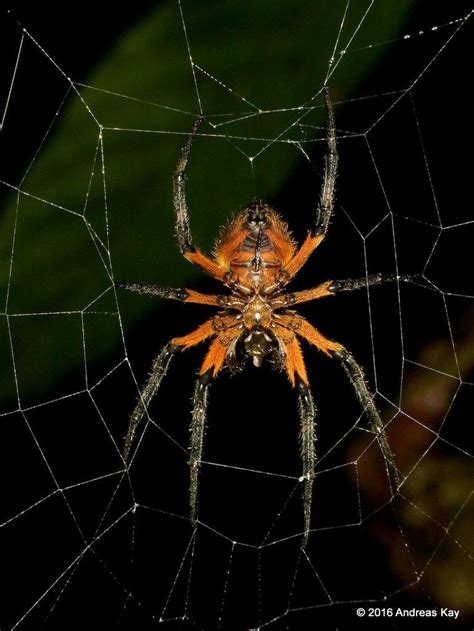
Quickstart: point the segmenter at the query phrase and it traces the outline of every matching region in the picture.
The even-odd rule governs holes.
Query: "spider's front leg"
[[[328,229],[334,207],[335,185],[337,174],[338,158],[334,112],[330,98],[329,89],[325,85],[324,94],[328,122],[327,135],[327,141],[328,149],[325,157],[325,161],[323,183],[317,213],[315,234],[320,234],[324,237]]]
[[[305,240],[292,259],[287,265],[284,271],[288,278],[282,278],[283,285],[296,275],[306,262],[311,254],[325,237],[329,226],[334,207],[335,191],[335,186],[337,175],[338,157],[334,114],[328,89],[325,85],[324,94],[327,116],[327,152],[324,161],[324,174],[316,216],[315,226],[308,234]]]
[[[192,239],[188,209],[187,206],[185,185],[186,179],[186,169],[189,156],[193,142],[202,122],[202,118],[198,118],[192,128],[191,132],[182,148],[180,158],[177,164],[173,181],[173,199],[176,216],[176,233],[180,250],[184,257],[197,265],[204,271],[211,276],[222,281],[227,271],[214,261],[198,250],[192,243]]]

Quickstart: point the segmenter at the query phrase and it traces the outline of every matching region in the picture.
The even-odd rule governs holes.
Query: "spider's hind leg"
[[[191,523],[195,525],[197,518],[199,472],[202,457],[208,399],[209,382],[212,375],[209,370],[206,374],[200,375],[196,381],[192,400],[193,404],[192,418],[191,422],[190,431],[191,435],[189,452],[190,482],[190,513]]]
[[[173,200],[176,217],[176,234],[180,250],[184,257],[198,266],[211,276],[219,280],[223,280],[225,275],[228,270],[223,269],[219,264],[202,253],[193,245],[186,196],[186,169],[192,145],[196,136],[203,119],[198,117],[195,122],[190,133],[181,150],[181,155],[177,164],[173,180]]]
[[[312,253],[325,237],[329,227],[335,204],[335,190],[338,166],[338,157],[335,120],[328,87],[324,87],[324,96],[328,120],[327,129],[327,150],[324,161],[324,175],[313,229],[309,232],[305,240],[294,256],[286,266],[284,270],[288,277],[282,281],[285,283],[297,274]]]
[[[146,413],[149,404],[156,393],[167,371],[172,358],[175,353],[181,350],[170,342],[164,346],[164,347],[154,361],[149,378],[140,394],[139,400],[135,408],[130,417],[128,430],[125,440],[123,451],[123,460],[128,463],[131,447],[138,427]]]
[[[191,435],[189,452],[190,480],[190,510],[191,524],[195,524],[197,520],[199,472],[201,466],[206,419],[209,386],[211,379],[215,378],[225,363],[228,354],[241,332],[239,326],[234,326],[234,318],[229,317],[226,321],[224,316],[220,322],[222,327],[218,335],[211,344],[202,365],[196,382],[192,400],[193,407],[190,431]]]
[[[316,440],[315,423],[316,407],[309,386],[305,384],[301,379],[296,383],[298,391],[298,408],[300,420],[300,438],[302,467],[303,495],[304,526],[303,547],[307,544],[311,523],[312,491],[314,476],[314,470],[316,463],[316,451],[315,446]]]
[[[333,353],[333,357],[340,362],[354,389],[358,399],[369,421],[370,426],[377,438],[387,469],[390,478],[394,484],[395,489],[399,487],[402,481],[400,473],[396,465],[395,460],[386,436],[384,424],[374,402],[373,397],[366,384],[363,370],[348,350],[344,349]]]

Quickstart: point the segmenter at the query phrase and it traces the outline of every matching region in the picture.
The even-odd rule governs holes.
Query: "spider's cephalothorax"
[[[170,289],[148,284],[120,283],[116,285],[135,291],[181,301],[215,306],[220,310],[188,335],[174,338],[165,346],[154,361],[150,377],[131,416],[124,449],[124,460],[128,460],[137,427],[147,412],[147,406],[158,389],[173,355],[206,340],[211,341],[194,389],[190,449],[190,506],[192,524],[197,521],[198,477],[201,462],[209,383],[225,365],[232,370],[240,364],[239,355],[243,353],[258,368],[266,357],[285,370],[291,384],[297,390],[300,431],[304,515],[303,544],[307,542],[310,529],[313,479],[316,465],[315,440],[315,409],[299,340],[303,340],[341,363],[368,418],[385,460],[390,481],[396,486],[400,483],[400,477],[384,432],[384,426],[366,384],[362,369],[350,353],[340,344],[325,337],[305,319],[289,307],[312,300],[385,282],[408,281],[412,278],[386,274],[375,274],[361,279],[329,280],[313,288],[292,293],[286,292],[286,287],[326,235],[334,205],[334,193],[338,162],[334,118],[327,87],[324,92],[328,117],[327,151],[322,187],[313,228],[299,247],[294,242],[287,226],[270,206],[261,201],[255,201],[237,213],[219,236],[212,259],[193,246],[185,193],[185,171],[192,143],[201,123],[199,118],[184,145],[177,166],[173,183],[177,237],[182,255],[227,287],[227,293],[220,295],[208,295],[189,289]]]

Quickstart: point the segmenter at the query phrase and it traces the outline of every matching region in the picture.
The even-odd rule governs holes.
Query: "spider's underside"
[[[324,90],[328,119],[327,152],[321,193],[314,226],[300,247],[296,246],[286,225],[272,208],[263,202],[257,201],[238,212],[221,234],[212,258],[206,256],[192,245],[185,191],[185,171],[192,143],[202,119],[196,122],[183,148],[174,179],[174,204],[176,215],[176,231],[181,253],[207,273],[224,284],[230,292],[223,295],[207,295],[193,290],[163,288],[148,284],[118,283],[117,285],[133,291],[187,302],[211,305],[219,308],[218,313],[187,335],[171,339],[155,359],[149,379],[131,416],[123,454],[127,462],[136,431],[174,355],[205,340],[211,342],[197,379],[193,397],[190,450],[190,510],[192,524],[197,521],[198,475],[201,462],[209,383],[224,366],[236,371],[247,358],[258,368],[266,357],[286,371],[291,384],[297,391],[300,426],[304,517],[303,544],[307,542],[310,529],[313,479],[316,461],[315,442],[315,407],[299,342],[303,339],[340,363],[347,375],[376,436],[385,460],[388,474],[395,487],[400,484],[400,477],[384,432],[384,426],[365,382],[363,371],[354,358],[342,345],[325,337],[306,320],[290,308],[300,303],[385,282],[406,281],[411,278],[387,274],[377,274],[360,279],[330,280],[314,288],[293,293],[287,292],[286,285],[298,272],[326,235],[333,210],[338,158],[333,111],[328,92]]]

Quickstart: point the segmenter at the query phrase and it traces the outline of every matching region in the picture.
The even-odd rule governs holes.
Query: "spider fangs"
[[[315,408],[299,341],[303,339],[341,364],[367,417],[383,455],[390,483],[396,488],[400,483],[400,476],[384,431],[384,426],[366,384],[363,371],[352,355],[340,344],[325,337],[305,319],[289,308],[300,303],[387,282],[410,281],[413,277],[390,274],[376,274],[359,279],[329,280],[313,288],[292,293],[286,292],[286,285],[298,272],[326,235],[333,210],[338,158],[333,112],[327,87],[324,91],[328,120],[327,147],[322,186],[313,229],[309,231],[301,246],[296,246],[285,224],[271,207],[260,201],[254,202],[239,212],[223,231],[216,245],[213,258],[208,257],[192,245],[185,191],[185,171],[192,143],[202,121],[198,119],[182,149],[173,182],[176,231],[180,249],[185,258],[222,283],[231,291],[224,295],[208,295],[189,289],[169,289],[141,283],[117,283],[117,286],[133,291],[186,302],[210,305],[220,308],[218,313],[186,336],[173,338],[162,350],[153,363],[151,374],[131,415],[123,453],[124,460],[128,461],[132,444],[138,425],[147,413],[147,407],[157,391],[174,355],[207,339],[211,342],[195,384],[191,425],[190,454],[190,515],[192,524],[197,522],[198,478],[201,463],[209,384],[224,366],[232,368],[239,364],[236,349],[241,348],[258,368],[264,358],[271,355],[286,372],[291,384],[297,390],[300,431],[304,523],[302,537],[303,545],[307,544],[311,523],[312,488],[316,462],[315,439]]]

